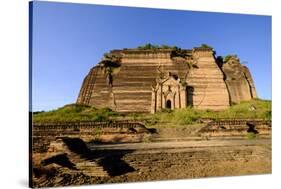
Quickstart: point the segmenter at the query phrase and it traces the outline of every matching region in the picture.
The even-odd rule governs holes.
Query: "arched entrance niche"
[[[164,108],[171,109],[172,107],[171,100],[167,100],[166,103],[166,107]]]

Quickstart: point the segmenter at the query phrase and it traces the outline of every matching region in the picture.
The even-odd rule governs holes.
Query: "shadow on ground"
[[[100,166],[107,172],[109,176],[116,176],[124,174],[135,171],[136,170],[123,160],[122,159],[126,154],[134,152],[131,150],[90,150],[87,146],[85,142],[79,138],[61,138],[63,142],[67,147],[66,151],[70,151],[70,152],[57,155],[48,158],[41,161],[41,165],[45,166],[53,163],[72,170],[78,170],[75,164],[75,159],[79,158],[79,161],[86,162],[86,161],[95,162]]]

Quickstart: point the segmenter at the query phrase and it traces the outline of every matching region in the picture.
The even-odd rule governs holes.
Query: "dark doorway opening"
[[[171,109],[171,102],[172,101],[168,100],[166,102],[166,107],[167,109]]]
[[[192,108],[193,104],[193,98],[194,88],[191,86],[187,86],[186,91],[186,101],[187,99],[186,104],[187,102],[186,106],[191,106]]]

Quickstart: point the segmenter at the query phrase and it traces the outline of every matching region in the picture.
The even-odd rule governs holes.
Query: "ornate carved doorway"
[[[166,107],[164,108],[171,109],[171,100],[167,100],[166,103]]]

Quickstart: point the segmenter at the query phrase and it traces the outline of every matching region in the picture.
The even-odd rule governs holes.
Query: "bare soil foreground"
[[[150,114],[133,113],[125,114],[115,112],[107,108],[99,109],[89,106],[73,104],[62,107],[52,111],[44,112],[33,113],[32,138],[32,152],[30,156],[32,160],[32,187],[64,186],[72,185],[129,182],[150,181],[174,179],[180,179],[257,174],[271,174],[271,101],[253,99],[232,106],[224,111],[198,110],[191,107],[177,110],[165,110]]]
[[[123,159],[131,165],[136,171],[119,176],[107,179],[105,179],[105,182],[124,182],[154,180],[177,179],[219,176],[239,175],[250,174],[262,174],[271,172],[271,144],[269,139],[262,139],[260,140],[234,140],[222,141],[218,140],[208,141],[194,141],[172,142],[163,142],[143,144],[102,145],[97,148],[106,149],[126,149],[135,150],[130,154],[126,155]],[[91,145],[91,149],[96,149],[97,147]]]
[[[130,182],[175,179],[199,178],[203,177],[232,176],[254,174],[267,174],[271,173],[271,138],[259,138],[251,140],[243,138],[229,138],[223,139],[193,140],[182,139],[181,141],[171,141],[138,143],[108,144],[83,143],[81,139],[76,141],[73,139],[64,140],[64,150],[67,155],[66,157],[71,164],[66,167],[66,164],[62,165],[55,160],[45,163],[45,167],[39,166],[35,168],[34,187],[59,186],[68,185]]]

